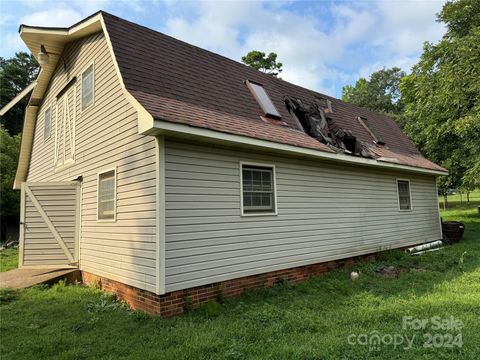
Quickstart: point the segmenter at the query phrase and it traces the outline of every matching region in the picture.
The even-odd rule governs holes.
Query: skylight
[[[385,142],[373,124],[370,123],[367,119],[362,117],[357,118],[360,123],[369,133],[373,139],[375,143],[381,145],[385,145]]]
[[[266,114],[264,115],[276,118],[281,118],[281,116],[262,85],[255,83],[251,81],[247,80],[245,83],[258,103],[262,110]]]

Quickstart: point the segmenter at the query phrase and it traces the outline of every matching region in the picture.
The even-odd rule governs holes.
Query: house
[[[231,60],[101,11],[68,28],[50,28],[22,25],[19,31],[22,39],[42,66],[27,108],[15,187],[22,190],[20,267],[78,267],[87,283],[98,282],[104,289],[115,291],[134,307],[168,316],[181,312],[187,297],[195,306],[219,295],[234,296],[247,288],[273,284],[279,277],[297,281],[360,256],[440,239],[441,235],[435,177],[446,174],[446,170],[424,158],[390,118],[278,79]]]

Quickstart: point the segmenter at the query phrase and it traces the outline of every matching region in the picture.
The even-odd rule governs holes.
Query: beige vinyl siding
[[[342,258],[438,239],[440,234],[435,177],[416,175],[279,157],[203,146],[198,146],[166,141],[166,291],[171,291],[259,273]],[[240,161],[275,165],[277,194],[278,216],[240,217]],[[413,211],[403,212],[398,211],[397,178],[410,178]]]
[[[25,205],[24,225],[23,266],[58,265],[69,265],[70,261],[61,247],[54,237],[45,220],[35,206],[29,195],[24,195]],[[76,247],[75,234],[76,230],[77,196],[77,186],[59,186],[51,187],[43,185],[41,186],[31,186],[29,188],[35,198],[72,255],[75,257]]]
[[[156,242],[155,137],[138,135],[136,113],[127,100],[123,92],[103,33],[99,33],[68,44],[62,57],[66,61],[66,72],[61,61],[50,84],[37,121],[28,181],[66,181],[74,179],[83,176],[81,216],[80,269],[144,289],[155,291],[156,276],[155,246]],[[56,96],[69,81],[75,76],[75,159],[75,164],[58,169],[54,165],[54,152],[56,117]],[[97,222],[97,173],[113,168],[117,170],[116,222]],[[95,70],[94,91],[94,104],[81,111],[81,73],[93,62]],[[44,111],[48,106],[52,106],[52,135],[47,141],[43,141]]]

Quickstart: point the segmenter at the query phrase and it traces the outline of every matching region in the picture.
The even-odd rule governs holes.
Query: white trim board
[[[165,294],[165,284],[166,268],[165,261],[166,257],[165,250],[165,234],[166,230],[165,221],[166,217],[165,212],[165,193],[166,195],[165,186],[165,141],[163,136],[156,137],[156,167],[157,189],[157,194],[156,203],[157,207],[156,222],[156,294],[159,295]]]
[[[37,83],[37,81],[35,80],[17,95],[8,103],[1,109],[0,110],[0,116],[4,115],[13,107],[26,96],[29,92],[33,90]]]

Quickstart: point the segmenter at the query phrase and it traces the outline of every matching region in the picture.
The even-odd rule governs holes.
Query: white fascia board
[[[373,159],[352,156],[339,153],[333,153],[325,152],[313,149],[299,147],[292,145],[253,138],[238,135],[219,132],[208,129],[193,127],[188,125],[169,122],[165,121],[155,120],[153,131],[145,132],[149,134],[160,134],[171,135],[178,134],[185,137],[196,137],[214,140],[227,143],[233,143],[244,146],[262,148],[276,152],[280,152],[337,162],[395,170],[439,176],[449,174],[445,172],[386,162]]]
[[[8,103],[2,108],[0,110],[0,116],[4,115],[13,107],[20,101],[29,93],[31,92],[36,85],[36,80],[35,80],[23,90]]]

